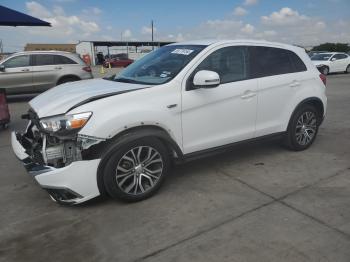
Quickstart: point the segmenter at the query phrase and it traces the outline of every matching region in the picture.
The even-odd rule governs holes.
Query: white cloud
[[[97,7],[93,7],[92,10],[92,12],[96,15],[98,15],[102,13],[102,10]]]
[[[239,16],[243,16],[247,14],[247,10],[241,7],[236,7],[233,12],[234,15]]]
[[[255,5],[258,3],[258,0],[245,0],[244,3],[244,5],[248,6]]]
[[[309,19],[310,18],[304,15],[300,15],[299,12],[292,9],[288,7],[284,7],[277,12],[273,12],[268,16],[262,16],[261,19],[262,23],[269,25],[282,26],[289,25],[293,25],[303,23],[304,21]]]
[[[242,29],[241,27],[241,32],[248,34],[252,34],[254,32],[255,28],[255,27],[250,24],[246,24]]]
[[[141,30],[141,34],[145,35],[149,35],[152,33],[152,29],[149,25],[149,27],[147,26],[143,26]],[[153,28],[154,34],[157,30],[156,27]]]
[[[51,17],[52,15],[50,11],[49,11],[44,7],[40,4],[34,1],[30,2],[28,2],[27,1],[26,6],[30,14],[36,17],[40,18],[44,18]]]
[[[61,38],[69,36],[73,36],[77,35],[79,36],[88,37],[92,34],[100,31],[100,27],[96,22],[87,20],[80,17],[76,15],[66,16],[63,8],[59,6],[55,6],[52,13],[45,7],[37,2],[34,1],[30,2],[25,3],[30,14],[40,18],[51,23],[52,28],[32,28],[27,31],[31,34],[47,36],[53,38]]]
[[[129,29],[127,29],[123,31],[122,35],[124,39],[128,39],[132,37],[132,31]]]

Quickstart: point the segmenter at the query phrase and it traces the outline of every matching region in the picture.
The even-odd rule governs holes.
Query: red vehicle
[[[108,68],[110,63],[111,67],[126,67],[135,61],[131,59],[129,59],[127,54],[117,54],[115,55],[111,55],[105,59],[104,63],[103,61],[103,66]]]

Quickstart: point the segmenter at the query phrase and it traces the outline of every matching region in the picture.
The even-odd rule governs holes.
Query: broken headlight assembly
[[[45,131],[51,133],[55,133],[64,135],[65,134],[69,134],[78,132],[79,130],[85,126],[85,125],[89,120],[92,115],[92,112],[85,112],[83,113],[74,114],[68,115],[63,115],[51,117],[44,118],[40,119],[40,127]]]

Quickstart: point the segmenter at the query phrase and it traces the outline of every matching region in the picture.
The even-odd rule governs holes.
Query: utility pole
[[[151,26],[152,34],[151,32],[152,38],[152,50],[154,50],[154,24],[152,19],[151,22]]]

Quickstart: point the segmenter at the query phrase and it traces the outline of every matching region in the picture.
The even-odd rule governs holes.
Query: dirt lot
[[[275,141],[267,141],[234,148],[229,152],[176,167],[158,194],[148,200],[133,204],[127,204],[107,199],[97,199],[80,206],[62,207],[51,201],[46,193],[39,188],[12,154],[10,143],[10,130],[0,131],[0,225],[0,261],[144,261],[279,261],[308,261],[350,262],[350,75],[333,75],[328,77],[327,91],[329,100],[327,117],[321,128],[316,142],[309,150],[297,153],[285,150]],[[23,124],[18,116],[27,110],[26,98],[21,97],[10,104],[12,119],[10,129],[20,128]]]

